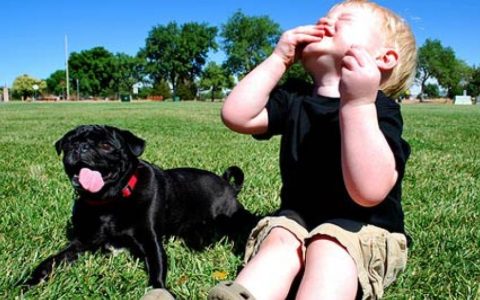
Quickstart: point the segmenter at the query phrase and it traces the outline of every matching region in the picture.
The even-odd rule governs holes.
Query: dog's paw
[[[140,300],[175,300],[175,299],[171,293],[169,293],[166,289],[162,289],[158,288],[157,289],[153,289],[146,293]]]
[[[46,281],[43,279],[39,279],[32,277],[31,277],[27,279],[22,279],[15,283],[15,287],[19,288],[23,291],[26,291],[34,286],[42,283]]]
[[[125,252],[127,252],[127,249],[123,248],[118,248],[112,245],[108,244],[104,247],[105,250],[115,257]]]

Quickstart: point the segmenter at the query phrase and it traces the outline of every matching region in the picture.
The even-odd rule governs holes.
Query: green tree
[[[65,97],[66,93],[66,74],[65,70],[58,70],[53,73],[46,79],[47,89],[48,93],[58,96],[62,96]]]
[[[452,98],[455,94],[455,90],[463,79],[465,79],[467,75],[467,68],[464,62],[456,58],[454,50],[449,47],[444,47],[439,40],[435,40],[427,39],[422,47],[419,48],[418,53],[418,60],[416,78],[421,88],[421,93],[424,92],[427,82],[430,79],[436,78],[439,84],[443,87],[447,89],[448,96]]]
[[[429,83],[425,85],[424,94],[425,94],[427,98],[436,98],[440,97],[440,90],[438,85],[437,84]]]
[[[242,77],[244,76],[267,57],[272,51],[281,34],[280,26],[267,16],[253,17],[246,16],[241,11],[237,11],[222,27],[221,37],[223,38],[223,49],[227,57],[225,64],[230,73]]]
[[[209,89],[211,96],[211,101],[213,102],[216,94],[221,91],[225,88],[232,88],[234,83],[232,76],[228,75],[226,70],[221,66],[214,62],[210,62],[206,67],[203,72],[202,76],[200,80],[200,87],[204,89]]]
[[[16,98],[20,98],[23,100],[27,99],[28,97],[32,97],[37,96],[45,91],[47,85],[45,81],[37,79],[28,75],[24,74],[25,75],[18,76],[14,81],[12,87],[13,96]],[[34,90],[34,86],[38,86],[38,90]]]
[[[146,71],[153,83],[157,83],[163,80],[167,80],[171,85],[175,94],[179,82],[194,82],[195,78],[199,75],[210,50],[216,50],[218,46],[215,40],[218,28],[209,26],[204,23],[187,23],[180,26],[175,22],[171,22],[165,26],[160,25],[153,28],[150,32],[146,40],[146,44],[144,48],[140,50],[138,55],[146,59]]]
[[[474,97],[480,96],[480,67],[477,67],[473,66],[471,71],[471,75],[469,80],[466,86],[466,91],[467,89],[468,94]]]
[[[69,56],[70,78],[70,87],[77,90],[77,84],[79,85],[78,89],[81,94],[87,96],[92,96],[96,97],[101,96],[107,96],[111,91],[111,89],[114,79],[113,75],[115,70],[114,65],[113,54],[104,48],[102,47],[96,47],[89,50],[85,50],[78,53],[74,52]]]
[[[191,23],[187,23],[182,26],[181,30],[180,49],[183,53],[184,65],[187,66],[187,73],[180,78],[194,83],[195,78],[200,75],[205,64],[210,50],[216,51],[218,49],[218,45],[215,40],[217,35],[218,29],[215,27],[210,27],[205,24]]]
[[[143,74],[144,60],[138,57],[133,57],[123,53],[119,53],[111,57],[112,61],[112,79],[109,86],[110,93],[114,94],[118,97],[120,93],[131,93],[134,84],[142,81]]]
[[[459,59],[451,60],[451,65],[447,72],[443,73],[438,80],[441,85],[447,89],[447,93],[449,98],[453,98],[457,95],[461,95],[466,88],[466,85],[470,77],[471,72],[471,68],[463,61]]]

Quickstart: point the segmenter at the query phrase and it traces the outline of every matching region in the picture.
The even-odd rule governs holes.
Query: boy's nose
[[[334,26],[335,21],[331,18],[325,17],[323,17],[317,21],[317,25],[332,26]]]
[[[334,35],[335,31],[335,22],[333,19],[325,17],[324,17],[319,20],[318,19],[317,25],[322,29],[325,31],[325,36],[330,37],[331,37]]]

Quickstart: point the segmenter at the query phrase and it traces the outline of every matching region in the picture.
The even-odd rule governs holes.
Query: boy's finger
[[[345,62],[343,61],[355,62],[356,65],[360,65],[361,66],[360,62],[358,60],[358,55],[357,51],[353,48],[351,48],[346,51],[342,61]]]
[[[355,57],[351,55],[345,55],[342,60],[342,68],[352,71],[354,70],[357,65],[358,67],[358,63]]]
[[[375,62],[373,58],[367,50],[363,47],[355,45],[351,45],[353,46],[348,50],[351,50],[352,55],[354,55],[358,61],[359,65],[362,67],[364,67]]]
[[[296,34],[306,34],[314,36],[323,36],[324,34],[324,30],[312,25],[313,26],[302,26],[295,29],[294,32]]]
[[[298,34],[296,37],[297,44],[310,43],[314,42],[318,42],[322,40],[323,39],[322,37],[305,34]]]
[[[360,67],[364,67],[365,65],[365,60],[361,52],[361,50],[354,47],[351,47],[347,52],[350,56],[354,57],[357,62],[357,63]]]

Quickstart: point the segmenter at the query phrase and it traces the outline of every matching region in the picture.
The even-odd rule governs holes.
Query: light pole
[[[69,73],[68,54],[68,39],[66,34],[65,36],[65,58],[66,76],[66,99],[64,100],[69,100],[70,96],[69,77]]]
[[[6,83],[3,90],[3,101],[5,102],[9,102],[9,93],[8,88]]]
[[[79,95],[79,80],[77,77],[76,81],[77,89],[77,101],[80,100]]]

